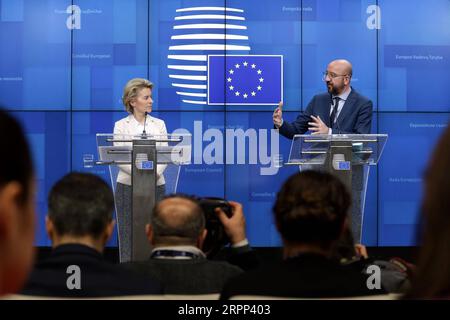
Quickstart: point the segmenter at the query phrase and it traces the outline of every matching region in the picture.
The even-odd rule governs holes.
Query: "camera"
[[[205,227],[208,232],[203,245],[203,251],[209,259],[210,258],[214,257],[222,248],[230,243],[230,240],[226,234],[224,228],[215,211],[216,208],[221,208],[228,217],[232,217],[232,208],[230,204],[224,199],[216,197],[205,197],[203,198],[199,198],[198,202],[203,211],[205,215],[205,221],[206,225]]]

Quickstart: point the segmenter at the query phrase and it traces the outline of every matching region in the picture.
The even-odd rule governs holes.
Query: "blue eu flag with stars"
[[[282,99],[282,67],[283,61],[281,55],[208,55],[208,104],[212,105],[216,104],[237,105],[277,105]]]

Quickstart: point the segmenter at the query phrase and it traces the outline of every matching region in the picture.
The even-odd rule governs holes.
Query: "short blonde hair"
[[[141,89],[149,88],[151,91],[153,87],[153,83],[146,79],[140,78],[135,78],[128,81],[124,89],[122,100],[123,103],[127,112],[132,114],[133,112],[133,106],[131,105],[131,101],[135,98],[136,98]]]

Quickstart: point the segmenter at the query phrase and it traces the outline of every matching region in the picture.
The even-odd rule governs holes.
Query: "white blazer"
[[[144,126],[137,121],[132,114],[131,114],[126,117],[116,122],[114,128],[114,134],[138,135],[143,132]],[[147,115],[145,130],[148,135],[167,135],[167,130],[164,121],[160,119]],[[117,182],[127,185],[131,185],[131,165],[119,165],[120,170],[118,175]],[[157,185],[160,186],[165,184],[165,181],[163,173],[167,166],[168,165],[157,165]],[[169,144],[166,142],[157,142],[156,145],[162,146],[166,146]],[[129,143],[117,143],[117,145],[123,144],[125,145]]]

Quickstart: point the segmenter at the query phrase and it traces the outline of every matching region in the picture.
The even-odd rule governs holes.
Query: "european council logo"
[[[176,90],[176,94],[180,96],[183,103],[194,105],[275,105],[282,100],[283,59],[282,55],[251,55],[251,49],[245,21],[244,10],[238,8],[222,7],[189,7],[176,10],[177,14],[173,28],[169,50],[168,61],[169,76],[172,85]]]

